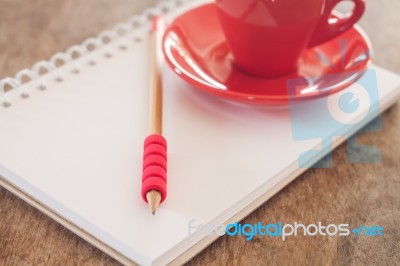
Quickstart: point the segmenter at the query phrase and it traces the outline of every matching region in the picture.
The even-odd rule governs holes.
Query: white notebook
[[[163,265],[170,262],[181,262],[188,259],[214,240],[217,236],[206,236],[205,232],[188,233],[189,222],[221,224],[239,220],[276,193],[306,169],[299,166],[298,158],[305,151],[316,149],[314,155],[308,158],[308,163],[313,164],[345,139],[334,136],[338,128],[324,134],[323,139],[293,140],[289,109],[280,110],[229,103],[197,91],[165,67],[164,72],[164,134],[168,142],[168,197],[154,217],[140,197],[142,149],[147,127],[149,72],[148,15],[170,9],[166,16],[170,20],[179,13],[204,1],[192,1],[173,9],[176,3],[169,0],[111,31],[102,34],[102,39],[91,39],[69,51],[70,55],[81,52],[81,58],[72,60],[65,54],[57,54],[51,61],[69,61],[65,64],[37,78],[31,71],[20,72],[19,79],[26,73],[35,79],[19,87],[15,79],[4,79],[1,83],[16,87],[1,94],[0,119],[0,173],[2,185],[102,250],[126,264],[134,262],[144,265]],[[371,70],[377,73],[379,101],[371,101],[372,111],[367,114],[363,108],[345,118],[348,124],[365,117],[351,127],[345,127],[345,135],[349,136],[395,102],[399,96],[400,76],[371,65]],[[309,102],[303,110],[304,120],[324,99]],[[321,142],[332,137],[332,145],[322,148]],[[123,37],[115,37],[116,29],[127,32]],[[130,29],[134,21],[142,23],[138,28]],[[83,47],[99,46],[89,53]],[[36,66],[52,68],[52,64],[43,63]],[[114,40],[104,45],[109,38]],[[80,73],[71,73],[78,68]],[[329,97],[338,97],[339,93]]]

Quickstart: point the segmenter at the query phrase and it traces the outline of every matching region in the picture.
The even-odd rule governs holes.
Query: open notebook
[[[162,265],[169,262],[181,262],[188,259],[214,240],[217,236],[206,236],[204,232],[188,233],[189,222],[221,224],[240,220],[290,182],[306,169],[299,166],[298,158],[305,151],[316,149],[307,162],[314,163],[345,139],[333,137],[341,128],[332,129],[320,139],[295,141],[292,136],[292,126],[289,109],[273,110],[225,102],[194,90],[165,67],[164,74],[164,134],[168,142],[169,196],[154,217],[140,197],[142,149],[147,127],[148,80],[149,14],[166,11],[168,19],[200,2],[192,1],[171,10],[177,4],[171,0],[132,19],[132,23],[119,25],[115,30],[127,32],[123,37],[116,37],[113,31],[102,33],[102,39],[90,39],[81,45],[67,51],[71,54],[82,53],[80,58],[72,60],[63,53],[52,58],[53,62],[68,61],[54,70],[49,62],[36,65],[36,70],[47,67],[51,71],[39,77],[28,71],[20,72],[19,78],[26,74],[36,79],[20,87],[12,78],[2,81],[16,87],[1,95],[0,99],[10,107],[0,106],[0,173],[2,185],[102,250],[124,263],[132,263]],[[364,119],[350,127],[345,127],[345,135],[350,135],[396,101],[399,95],[400,76],[372,65],[378,77],[379,99],[371,102],[372,110],[367,116],[362,108],[346,118],[349,125],[364,115]],[[319,119],[315,110],[325,99],[311,101],[301,110],[305,120],[308,112],[313,112],[314,119]],[[333,145],[323,147],[322,140],[333,138]],[[90,53],[83,47],[98,46]],[[136,29],[128,29],[133,25],[141,24]]]

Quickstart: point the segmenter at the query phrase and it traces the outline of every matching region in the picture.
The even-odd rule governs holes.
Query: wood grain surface
[[[346,143],[334,151],[334,167],[330,169],[319,169],[309,170],[245,219],[243,223],[273,222],[293,223],[297,221],[305,224],[321,222],[325,224],[334,223],[348,223],[352,225],[381,225],[384,229],[384,237],[319,237],[301,236],[283,241],[277,238],[257,237],[250,242],[241,237],[222,237],[189,262],[189,265],[394,265],[400,262],[400,107],[394,106],[382,116],[382,129],[377,132],[360,134],[358,142],[376,147],[381,153],[381,162],[374,164],[349,164],[346,158],[347,154]],[[29,67],[36,61],[49,58],[53,54],[118,23],[157,1],[151,0],[30,0],[0,0],[0,77],[14,75],[19,69]],[[116,261],[81,239],[4,189],[0,187],[0,265],[119,265]],[[371,38],[375,49],[374,62],[400,74],[400,15],[400,0],[368,0],[367,12],[361,23]]]

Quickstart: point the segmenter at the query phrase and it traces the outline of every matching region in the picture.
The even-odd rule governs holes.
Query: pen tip
[[[154,216],[156,212],[159,205],[161,201],[161,194],[159,191],[155,190],[149,190],[151,191],[147,192],[146,197],[151,211]]]

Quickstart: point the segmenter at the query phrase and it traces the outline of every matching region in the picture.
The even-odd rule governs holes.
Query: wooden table
[[[334,153],[334,168],[309,170],[245,219],[243,223],[270,222],[282,221],[287,223],[300,222],[306,224],[320,222],[325,223],[348,223],[352,225],[381,225],[384,229],[384,237],[293,237],[284,242],[278,238],[258,237],[248,243],[242,237],[222,237],[188,263],[194,265],[206,264],[217,265],[223,264],[250,265],[280,264],[285,265],[306,264],[310,265],[351,264],[361,265],[368,264],[393,265],[400,260],[400,108],[396,106],[387,111],[382,117],[383,128],[378,132],[362,134],[359,139],[360,143],[372,145],[380,150],[382,157],[381,163],[356,165],[349,164],[346,159],[346,144],[340,146]],[[156,0],[88,0],[84,1],[40,0],[31,1],[15,0],[0,0],[0,77],[14,75],[19,69],[29,67],[34,63],[85,39],[139,12],[147,6],[154,4]],[[117,262],[2,188],[0,188],[0,265],[19,265],[45,264],[50,265],[113,265]],[[368,10],[361,23],[371,38],[375,49],[375,63],[394,71],[400,73],[400,1],[394,0],[371,1],[367,2]]]

